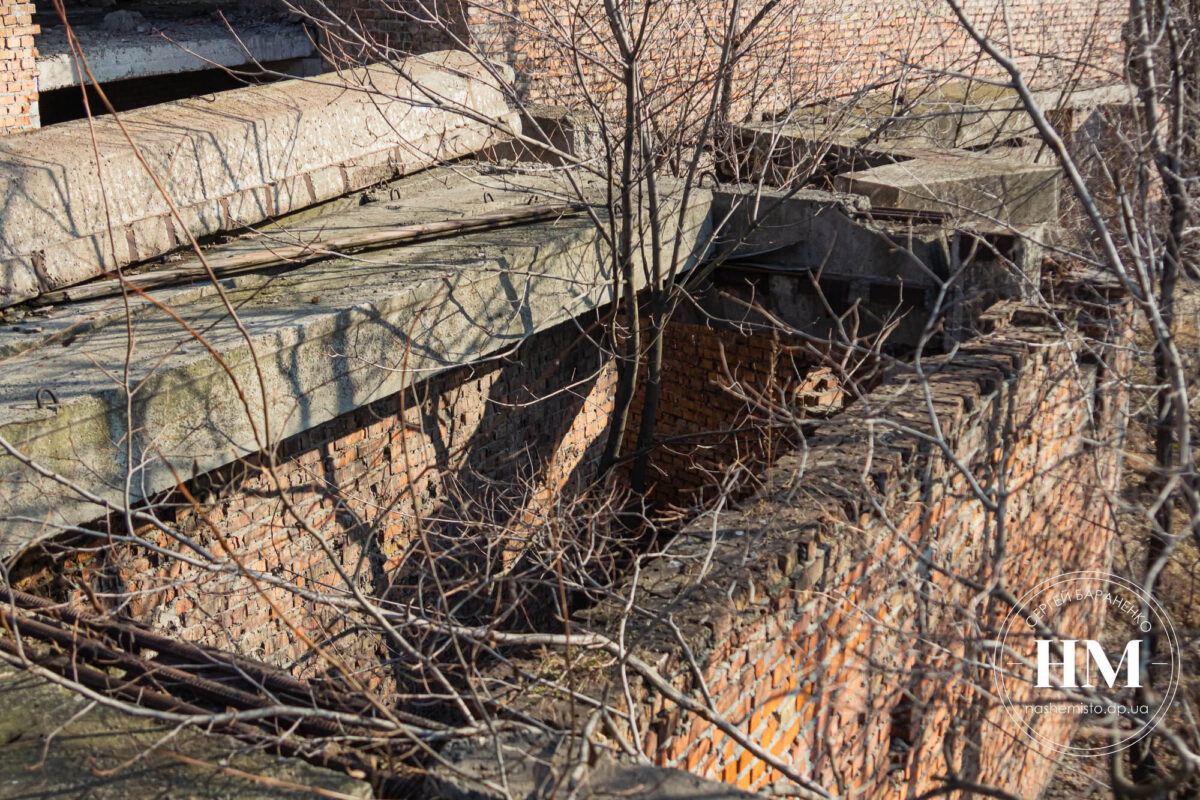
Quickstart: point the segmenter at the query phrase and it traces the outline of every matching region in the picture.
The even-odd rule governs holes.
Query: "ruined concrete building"
[[[600,158],[588,116],[563,89],[564,66],[521,32],[549,12],[537,3],[508,18],[472,3],[446,4],[441,28],[369,0],[283,6],[190,0],[130,3],[65,0],[89,69],[84,71],[51,4],[0,3],[0,186],[0,354],[6,379],[0,387],[0,654],[103,695],[170,715],[217,714],[226,752],[258,743],[311,764],[271,780],[360,796],[537,796],[574,781],[590,762],[589,792],[913,797],[948,774],[1033,795],[1048,781],[1055,759],[1025,744],[997,698],[976,624],[999,615],[973,588],[1002,568],[1018,584],[1107,565],[1119,464],[1109,445],[1123,434],[1129,309],[1117,287],[1049,257],[1066,204],[1059,174],[1010,94],[952,82],[896,111],[897,91],[865,91],[890,63],[923,58],[956,64],[970,46],[937,4],[832,3],[812,20],[794,13],[747,60],[782,59],[827,79],[820,97],[783,113],[735,79],[721,155],[692,186],[663,173],[661,226],[639,237],[627,286],[615,272],[606,179],[563,163]],[[625,473],[637,452],[641,383],[612,473],[598,474],[622,380],[619,344],[639,328],[623,321],[655,287],[648,264],[666,261],[689,292],[667,321],[648,492],[631,499]],[[1096,52],[1096,72],[1119,70],[1121,3],[1010,2],[1013,48],[1033,72],[1042,53]],[[1093,76],[1074,91],[1039,94],[1063,130],[1098,142],[1108,110],[1126,99]],[[0,786],[52,779],[24,768],[74,703],[36,695],[44,710],[18,721]],[[152,753],[166,780],[194,781],[213,750],[183,760]],[[152,726],[100,752],[117,764],[159,741]],[[82,793],[91,779],[58,755],[60,792]],[[238,754],[237,775],[276,775],[271,758]],[[374,44],[313,23],[330,14],[374,35]],[[847,87],[864,90],[850,118],[830,110]],[[698,33],[673,51],[682,62],[709,48]],[[1069,327],[1053,324],[1044,302],[1072,308]],[[223,69],[250,66],[258,85],[242,86]],[[379,47],[411,51],[393,63],[373,63]],[[105,114],[91,81],[105,88],[120,115]],[[1072,726],[1059,720],[1038,735],[1063,738]],[[448,47],[474,42],[491,63]],[[1078,619],[1079,639],[1100,622]],[[663,74],[686,73],[664,55]]]

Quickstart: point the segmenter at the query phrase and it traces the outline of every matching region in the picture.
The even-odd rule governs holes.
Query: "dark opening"
[[[143,77],[105,83],[102,87],[114,108],[119,112],[192,97],[200,97],[249,85],[273,82],[281,78],[260,73],[235,76],[221,68],[201,71]],[[82,89],[76,85],[41,93],[39,100],[41,124],[45,126],[86,117]],[[88,101],[93,117],[106,114],[107,110],[94,87],[88,86]],[[265,63],[264,68],[292,75],[292,61]]]

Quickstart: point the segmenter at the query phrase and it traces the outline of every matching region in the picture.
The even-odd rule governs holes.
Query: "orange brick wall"
[[[751,473],[793,446],[795,431],[791,420],[772,418],[766,406],[785,403],[801,417],[811,414],[825,416],[840,406],[844,398],[830,369],[816,366],[799,341],[777,335],[745,335],[732,328],[672,321],[665,331],[663,377],[655,429],[656,440],[664,443],[652,453],[650,465],[651,496],[661,505],[690,506],[712,500],[723,475],[737,463],[748,471],[736,485],[745,486]],[[634,452],[645,391],[644,383],[636,395],[624,446],[625,454]],[[736,385],[743,397],[728,390]]]
[[[838,796],[915,797],[946,773],[945,751],[961,776],[1035,797],[1053,762],[1014,734],[1014,725],[991,697],[990,651],[972,643],[988,637],[987,625],[1005,610],[988,602],[969,612],[975,593],[925,562],[986,584],[997,525],[946,457],[881,422],[889,418],[929,433],[922,394],[901,370],[763,475],[763,488],[754,500],[714,521],[707,516],[683,532],[661,561],[642,570],[637,593],[647,612],[624,635],[683,689],[701,698],[690,661],[694,655],[717,711],[759,744]],[[930,359],[932,398],[952,452],[988,490],[1003,478],[1010,492],[1004,514],[1009,540],[1003,565],[1015,594],[1066,571],[1107,568],[1113,519],[1104,497],[1117,486],[1115,451],[1090,444],[1120,434],[1125,398],[1104,376],[1129,364],[1115,347],[1105,369],[1079,362],[1054,332],[1008,329],[1000,337],[968,343],[951,360]],[[785,777],[706,722],[647,691],[638,699],[644,749],[656,762],[753,789],[786,787]],[[605,605],[586,615],[593,627],[609,627],[617,616]],[[1099,619],[1074,619],[1080,639],[1095,633]],[[677,634],[657,621],[669,618],[676,622],[692,654],[680,653]],[[708,574],[697,575],[711,546]]]
[[[767,14],[735,71],[732,116],[738,119],[877,86],[889,88],[939,77],[939,70],[995,77],[1000,71],[979,54],[941,0],[881,2],[874,0],[819,0],[802,4],[781,3]],[[345,19],[363,19],[361,29],[378,42],[406,51],[452,46],[472,48],[515,68],[518,88],[532,101],[583,107],[586,101],[578,71],[592,99],[604,106],[614,90],[613,57],[603,49],[613,45],[600,0],[524,0],[516,4],[483,0],[391,5],[379,0],[339,0],[331,5]],[[1054,88],[1081,76],[1085,82],[1113,82],[1121,75],[1122,29],[1129,5],[1121,0],[1008,0],[1004,3],[966,3],[979,26],[1015,57],[1035,84]],[[642,52],[643,74],[655,113],[700,113],[686,108],[692,85],[708,86],[724,33],[721,27],[731,12],[730,0],[664,0],[652,4]],[[760,2],[739,4],[738,28],[745,27],[764,5]],[[433,31],[426,17],[434,10],[447,20],[451,35]],[[1082,61],[1092,66],[1081,73],[1076,65]],[[575,50],[587,56],[576,62]]]
[[[31,2],[11,2],[0,0],[0,135],[37,127],[36,105],[38,100],[35,36],[41,30],[31,22],[35,4]]]
[[[100,559],[73,553],[55,571],[97,581],[129,595],[128,614],[180,637],[285,667],[311,678],[328,671],[328,665],[313,656],[316,643],[358,672],[365,683],[391,688],[394,677],[380,635],[356,633],[335,608],[314,603],[306,592],[345,596],[352,586],[377,599],[406,589],[408,577],[428,568],[421,548],[462,547],[477,528],[457,537],[445,531],[465,520],[485,532],[467,555],[507,567],[524,546],[523,536],[560,495],[592,479],[613,406],[616,372],[572,321],[533,337],[507,356],[447,372],[279,443],[275,459],[278,488],[264,467],[264,457],[250,458],[188,481],[188,490],[202,506],[199,515],[181,493],[162,500],[160,518],[210,553],[219,567],[207,573],[179,561],[191,548],[164,532],[143,529],[151,547],[116,547]],[[709,350],[722,341],[737,375],[755,385],[795,385],[806,368],[783,358],[771,337],[749,337],[673,323],[669,339],[673,351],[664,389],[664,435],[710,429],[733,405],[709,402],[702,416],[676,402],[683,397],[719,396]],[[698,482],[676,465],[674,448],[662,463],[672,469],[660,483],[692,490]],[[701,437],[711,458],[733,457],[746,442]],[[231,557],[245,569],[270,576],[268,580],[247,578]]]

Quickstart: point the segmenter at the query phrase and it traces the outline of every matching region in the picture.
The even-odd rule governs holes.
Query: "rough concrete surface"
[[[834,183],[839,190],[867,195],[873,208],[891,208],[918,211],[940,211],[966,218],[981,217],[988,222],[1011,225],[1039,224],[1057,219],[1060,171],[1057,167],[1034,164],[1020,159],[988,157],[966,153],[945,153],[922,157],[837,176]]]
[[[301,24],[266,24],[251,28],[238,28],[236,39],[228,28],[214,22],[142,25],[143,30],[115,33],[101,26],[77,26],[74,30],[95,80],[101,83],[125,79],[209,69],[218,66],[240,66],[254,59],[264,62],[310,57],[314,55],[313,43]],[[79,73],[62,27],[46,28],[38,38],[38,89],[42,92],[79,84]]]
[[[163,254],[187,242],[185,233],[146,168],[155,172],[179,213],[185,230],[196,236],[232,230],[481,149],[499,137],[493,128],[431,103],[430,96],[452,109],[465,108],[518,129],[519,121],[490,75],[466,54],[448,51],[405,59],[398,70],[384,65],[220,93],[214,96],[152,106],[121,115],[132,145],[116,121],[105,116],[92,125],[104,170],[98,170],[88,120],[80,120],[3,138],[0,152],[0,306],[9,305],[55,287],[80,282],[117,266]]]
[[[440,800],[528,800],[565,796],[573,788],[572,797],[638,797],[650,800],[747,800],[753,796],[729,784],[704,779],[685,771],[615,760],[606,753],[595,756],[596,763],[586,769],[581,768],[577,757],[571,758],[567,740],[521,732],[508,732],[496,738],[484,737],[452,742],[441,754],[440,764],[426,777],[425,794]]]
[[[125,393],[114,379],[123,372],[127,340],[121,300],[96,301],[53,312],[34,326],[42,333],[3,332],[0,336],[4,372],[21,378],[0,386],[0,436],[46,468],[112,502],[122,497],[129,437],[132,431],[132,500],[141,499],[176,485],[177,478],[205,472],[445,370],[511,347],[534,333],[608,302],[612,295],[609,262],[594,223],[580,215],[559,221],[473,234],[324,261],[276,274],[253,274],[222,281],[249,339],[242,335],[211,285],[154,292],[208,342],[236,378],[239,394],[221,364],[176,321],[145,301],[133,300],[132,418],[125,413]],[[331,231],[352,227],[372,228],[447,218],[449,207],[464,215],[524,203],[531,194],[480,185],[481,176],[442,169],[405,180],[396,187],[402,203],[379,202],[309,224]],[[36,537],[101,517],[103,509],[6,456],[0,465],[0,557]],[[708,245],[709,194],[694,192],[684,230],[699,252]],[[38,409],[35,395],[42,386],[55,391],[59,405]]]
[[[321,797],[368,798],[374,796],[367,783],[293,759],[281,758],[260,752],[233,738],[190,731],[174,732],[174,725],[128,715],[114,709],[92,704],[87,699],[40,678],[0,665],[0,796],[6,800],[50,800],[57,797],[84,800],[298,800]],[[178,755],[194,762],[187,764]]]

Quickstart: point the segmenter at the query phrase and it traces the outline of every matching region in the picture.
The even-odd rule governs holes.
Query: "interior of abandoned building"
[[[33,791],[100,792],[78,763],[91,752],[104,770],[152,750],[147,786],[202,783],[207,796],[245,796],[245,773],[345,796],[540,797],[581,759],[571,737],[583,713],[596,740],[636,742],[642,761],[590,755],[594,791],[730,797],[775,786],[784,795],[847,787],[878,798],[931,787],[951,719],[987,718],[987,698],[940,677],[941,654],[893,644],[914,623],[919,583],[936,584],[952,608],[967,591],[928,572],[927,545],[954,564],[983,565],[979,503],[963,480],[932,488],[960,460],[986,486],[1004,469],[1031,470],[1013,505],[1018,554],[1081,569],[1108,548],[1106,511],[1093,501],[1118,473],[1094,442],[1120,435],[1122,396],[1104,379],[1128,333],[1128,300],[1113,283],[1050,256],[1064,200],[1060,176],[1010,98],[947,90],[866,137],[829,127],[822,108],[733,128],[731,159],[682,203],[668,185],[664,237],[683,246],[678,268],[689,297],[669,320],[648,490],[635,514],[625,503],[641,418],[629,418],[614,481],[595,483],[620,382],[619,358],[603,342],[632,304],[615,290],[611,254],[591,214],[607,220],[604,183],[580,174],[565,192],[558,158],[498,130],[551,132],[553,150],[588,158],[588,118],[559,109],[516,110],[489,71],[455,51],[414,55],[396,72],[381,64],[328,73],[311,31],[282,6],[201,0],[69,0],[64,6],[92,72],[122,117],[100,114],[53,6],[32,7],[38,78],[29,129],[1,139],[0,355],[10,379],[0,386],[0,623],[0,692],[38,709],[6,724],[15,732],[0,777]],[[1054,765],[986,728],[955,764],[981,782],[1040,787]],[[4,669],[15,660],[165,716],[133,723],[107,707],[87,721],[58,687]],[[1082,137],[1097,137],[1123,95],[1102,87],[1041,97]],[[211,737],[182,733],[172,757],[159,744],[179,714],[224,714]],[[1072,330],[1051,329],[1032,296],[1081,299]],[[564,621],[596,656],[565,663],[536,637],[560,634]],[[623,677],[634,656],[603,659],[608,643],[636,642],[638,678]],[[429,86],[471,111],[469,115],[417,102]],[[879,629],[823,598],[838,593],[869,609]],[[646,272],[634,270],[633,319],[654,289]],[[816,160],[810,182],[797,190],[769,186]],[[945,431],[946,450],[927,447],[925,409]],[[1029,431],[1014,450],[996,445],[1002,426]],[[42,752],[44,736],[73,724],[79,733]],[[349,746],[379,731],[403,731],[385,745]],[[388,84],[389,104],[347,87]],[[731,171],[767,177],[757,188],[728,180]],[[118,781],[96,797],[146,791]],[[215,773],[197,762],[236,751]],[[1071,545],[1055,534],[1068,524],[1080,532]],[[653,534],[628,519],[653,515]],[[949,709],[915,702],[951,696]],[[564,527],[580,540],[559,548]]]

